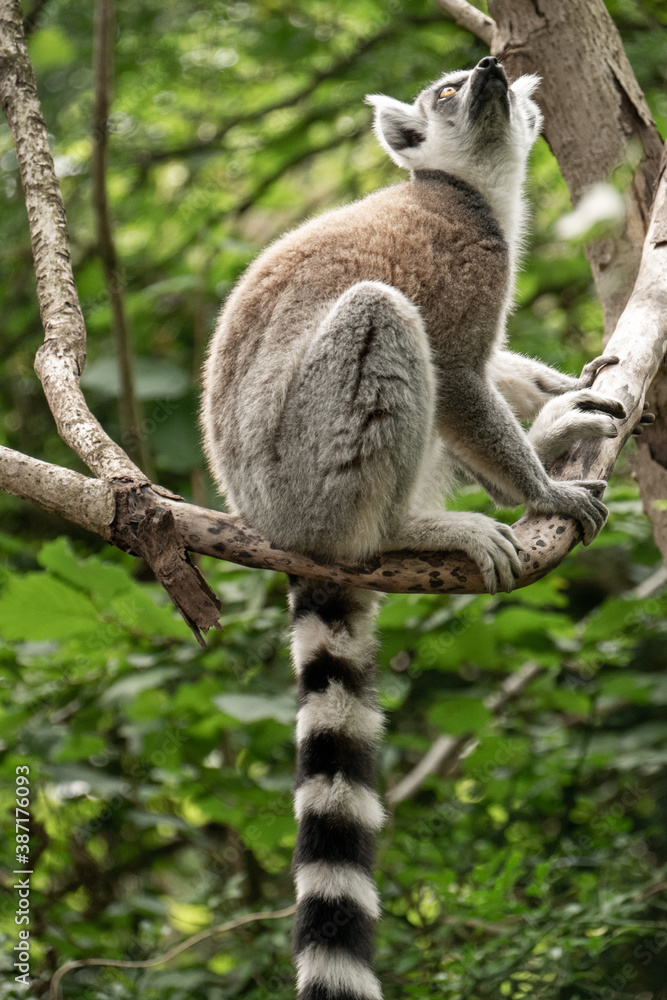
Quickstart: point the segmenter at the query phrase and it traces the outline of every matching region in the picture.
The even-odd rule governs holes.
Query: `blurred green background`
[[[529,590],[497,597],[398,596],[386,599],[380,619],[380,692],[389,727],[380,767],[383,788],[396,783],[443,733],[473,732],[469,752],[452,773],[427,779],[418,793],[392,812],[379,844],[379,879],[386,912],[379,932],[378,967],[389,1000],[401,998],[589,1000],[666,1000],[667,768],[666,588],[655,575],[660,561],[630,471],[630,444],[607,491],[611,519],[599,538]],[[0,878],[1,998],[43,996],[52,971],[64,960],[91,957],[143,959],[166,950],[187,935],[253,910],[285,908],[293,899],[289,867],[296,831],[291,809],[295,691],[286,647],[285,578],[203,559],[199,563],[222,600],[224,629],[202,653],[143,564],[29,504],[0,493],[0,802],[4,832]],[[117,12],[116,74],[108,187],[144,415],[142,428],[162,484],[198,502],[221,505],[203,469],[196,422],[199,367],[220,304],[250,259],[271,239],[308,216],[400,178],[370,132],[366,92],[384,92],[407,101],[441,71],[475,64],[487,51],[427,0],[197,3],[121,0]],[[89,335],[89,359],[83,380],[91,407],[113,438],[119,439],[115,350],[91,203],[92,5],[78,0],[48,0],[28,41],[67,209],[75,273]],[[553,224],[570,208],[567,190],[544,140],[534,150],[529,188],[533,222],[510,329],[513,347],[574,373],[600,350],[601,314],[581,245],[557,240]],[[41,338],[26,214],[9,129],[0,125],[0,444],[85,472],[58,436],[31,365]],[[65,997],[161,1000],[293,998],[288,920],[254,924],[191,949],[169,964],[148,970],[81,969],[65,977]],[[609,0],[608,5],[663,136],[667,128],[667,8],[662,0]],[[33,796],[31,963],[35,980],[28,991],[14,984],[14,774],[28,763]],[[482,701],[527,660],[541,665],[542,673],[500,719],[491,716]],[[467,489],[453,502],[463,508],[493,512],[482,492]],[[563,100],[578,100],[576,80],[563,80]]]

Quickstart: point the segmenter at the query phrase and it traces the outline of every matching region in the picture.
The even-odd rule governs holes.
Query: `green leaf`
[[[125,675],[111,685],[100,697],[100,703],[104,705],[116,702],[132,702],[140,692],[159,686],[166,680],[179,674],[179,668],[172,665]]]
[[[92,633],[100,626],[97,610],[91,601],[79,591],[44,573],[30,573],[20,577],[14,577],[10,579],[0,598],[0,633],[6,640],[54,640]]]
[[[131,590],[114,598],[111,603],[118,620],[130,630],[148,636],[159,636],[183,640],[192,638],[192,634],[184,621],[176,613],[172,604],[158,604],[151,593],[144,587],[134,585]],[[154,588],[155,595],[162,596],[162,592]]]
[[[296,702],[294,698],[286,694],[271,696],[244,694],[219,695],[213,699],[215,705],[228,715],[242,722],[253,722],[265,719],[272,719],[286,725],[292,725],[296,716]]]
[[[68,538],[61,537],[43,545],[37,557],[40,565],[75,588],[89,593],[97,604],[103,607],[116,595],[134,587],[134,582],[127,569],[121,566],[105,562],[99,556],[90,556],[82,560],[76,556]]]
[[[457,735],[468,733],[479,735],[487,729],[489,722],[492,717],[491,712],[486,708],[481,700],[464,697],[460,697],[432,706],[428,713],[430,721],[440,729],[444,734]]]

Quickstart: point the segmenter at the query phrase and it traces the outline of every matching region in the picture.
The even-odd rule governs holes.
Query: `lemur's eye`
[[[441,91],[439,95],[439,99],[445,99],[451,97],[457,93],[456,88],[451,86],[447,86]]]

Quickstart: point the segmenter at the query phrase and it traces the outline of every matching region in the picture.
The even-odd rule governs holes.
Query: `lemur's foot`
[[[524,569],[518,554],[523,548],[517,537],[509,526],[479,514],[469,513],[461,516],[470,519],[467,525],[467,531],[461,547],[477,563],[488,593],[495,594],[499,589],[505,592],[511,592]]]
[[[575,480],[560,482],[550,480],[548,499],[529,506],[538,513],[555,514],[568,514],[579,522],[582,532],[584,545],[590,544],[606,522],[608,511],[606,507],[598,497],[602,495],[607,485],[606,480]]]
[[[385,542],[385,550],[405,549],[415,551],[464,551],[478,566],[487,591],[493,594],[500,589],[507,592],[513,591],[517,579],[523,571],[523,564],[518,555],[522,545],[510,527],[476,512],[439,511],[415,512],[404,517],[399,526]]]
[[[604,367],[618,364],[620,359],[614,355],[601,355],[584,365],[579,381],[579,388],[586,389],[592,386],[599,371]]]

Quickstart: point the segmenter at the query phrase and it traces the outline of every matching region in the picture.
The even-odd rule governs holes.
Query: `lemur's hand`
[[[537,502],[531,502],[529,506],[531,510],[544,514],[568,514],[579,522],[582,532],[584,545],[590,544],[602,528],[608,516],[608,510],[598,497],[602,495],[607,485],[606,480],[574,480],[561,482],[550,480],[543,499]]]
[[[553,398],[543,407],[527,435],[535,448],[544,466],[548,469],[558,457],[567,451],[575,441],[584,438],[614,438],[618,436],[618,427],[615,419],[625,418],[626,412],[621,402],[588,389],[575,389]]]
[[[603,355],[594,359],[583,367],[579,382],[579,389],[587,389],[592,386],[599,371],[605,366],[618,364],[620,359],[614,355],[607,356]],[[655,420],[655,415],[648,410],[648,404],[644,402],[643,412],[632,431],[632,436],[639,436],[642,432],[644,426],[652,424]],[[584,436],[617,436],[615,435],[609,435],[585,434]]]
[[[656,415],[648,410],[648,403],[644,402],[643,411],[638,421],[632,431],[632,436],[638,436],[642,433],[643,427],[651,424],[656,420]]]

